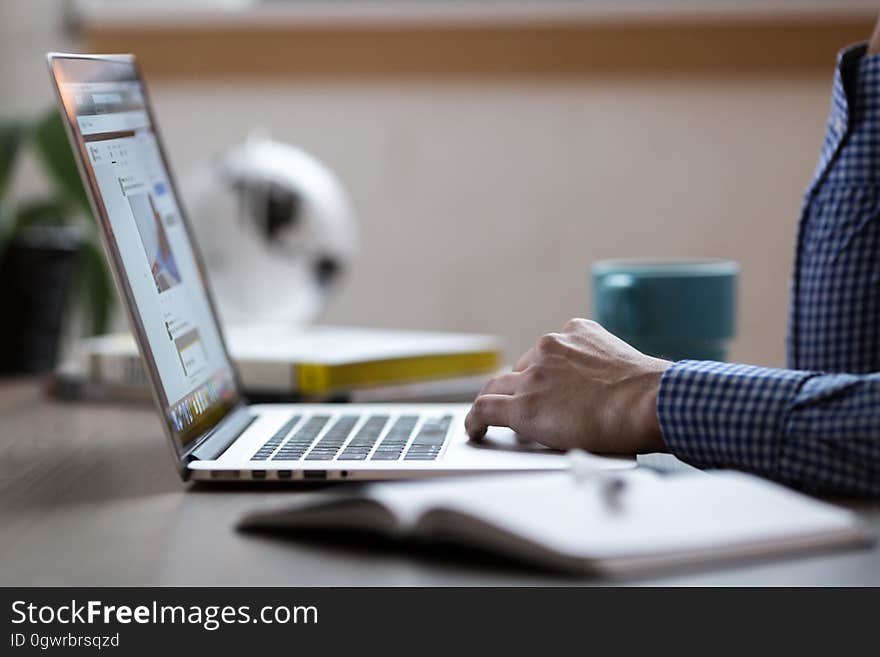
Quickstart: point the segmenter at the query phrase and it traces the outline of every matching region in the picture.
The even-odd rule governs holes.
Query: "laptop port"
[[[213,479],[228,480],[235,480],[239,478],[239,470],[211,470],[211,476]]]
[[[267,475],[265,470],[255,470],[251,472],[252,479],[258,480],[262,480],[266,479]]]
[[[291,479],[292,475],[292,471],[288,470],[278,470],[277,473],[277,478],[280,479]]]
[[[327,470],[306,470],[303,475],[304,479],[309,480],[322,480],[327,479]]]

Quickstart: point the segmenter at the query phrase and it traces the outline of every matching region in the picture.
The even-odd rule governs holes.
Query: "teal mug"
[[[596,262],[592,267],[593,289],[593,318],[611,332],[645,353],[672,360],[691,359],[724,361],[727,357],[728,346],[736,332],[736,302],[739,267],[734,261],[709,259],[693,260],[638,260],[623,259]]]

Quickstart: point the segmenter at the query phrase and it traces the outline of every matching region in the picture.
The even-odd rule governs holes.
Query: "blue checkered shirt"
[[[807,490],[880,497],[880,200],[880,55],[866,57],[864,44],[845,49],[838,57],[828,126],[815,174],[806,192],[800,221],[792,282],[788,343],[789,370],[713,362],[683,361],[674,364],[663,376],[658,399],[658,415],[667,446],[681,459],[701,467],[726,467],[748,470]]]

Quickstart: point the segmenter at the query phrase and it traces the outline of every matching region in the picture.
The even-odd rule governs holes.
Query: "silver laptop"
[[[246,405],[224,342],[201,257],[174,185],[142,78],[133,55],[96,56],[49,53],[49,66],[68,133],[102,236],[104,247],[154,392],[154,398],[181,477],[201,480],[230,481],[358,480],[402,478],[483,472],[564,469],[568,463],[562,455],[519,442],[510,430],[493,429],[482,442],[470,444],[462,426],[468,405],[392,405],[288,404]]]

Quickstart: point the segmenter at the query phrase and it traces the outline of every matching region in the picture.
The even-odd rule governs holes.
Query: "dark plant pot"
[[[77,231],[63,227],[46,227],[17,236],[0,255],[0,374],[42,373],[51,370],[55,365],[65,311],[77,263],[81,240]]]

